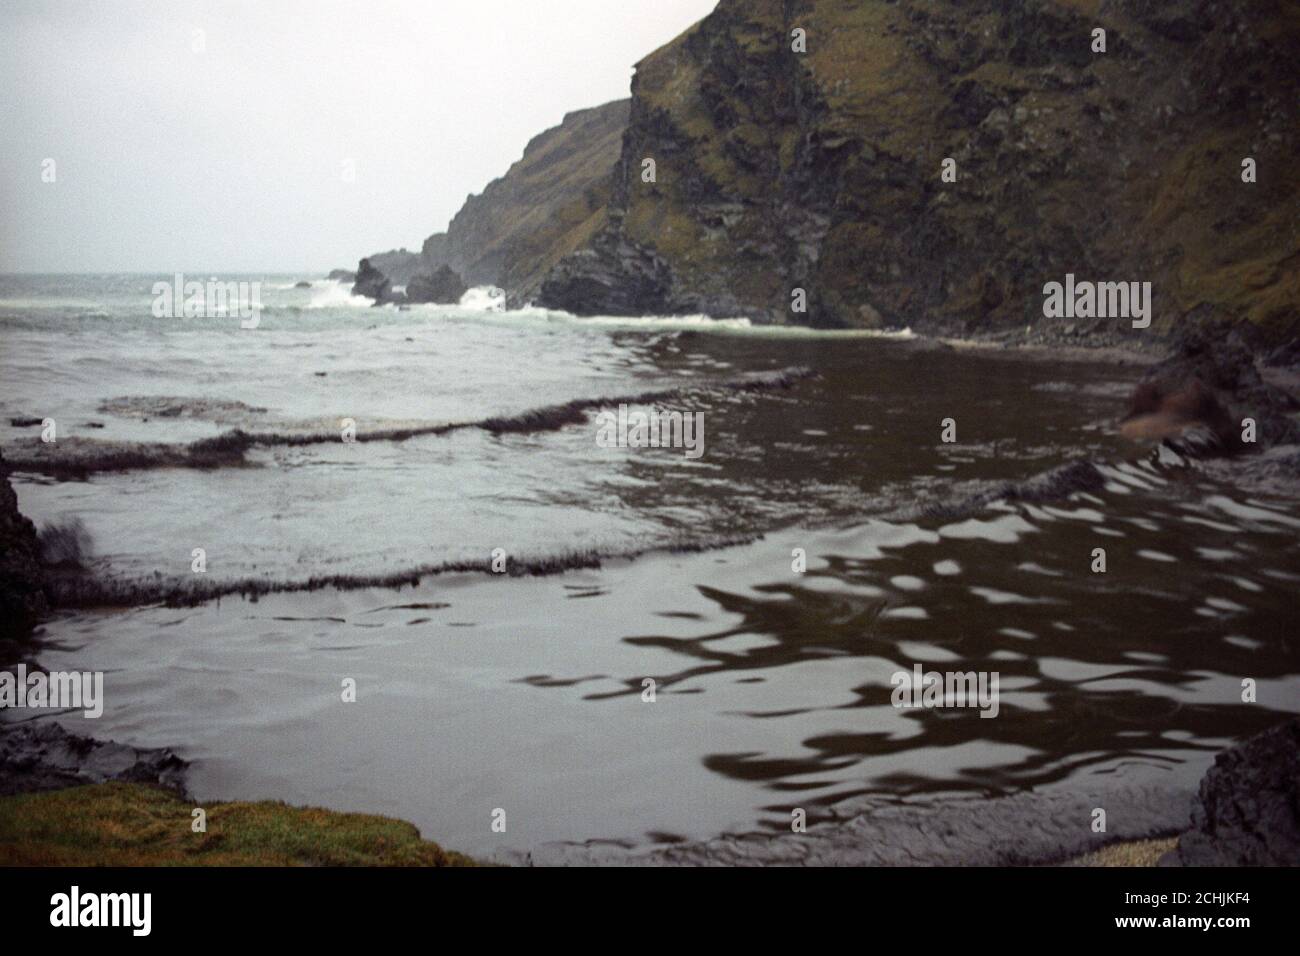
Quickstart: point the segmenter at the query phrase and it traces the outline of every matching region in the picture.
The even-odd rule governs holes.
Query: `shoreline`
[[[991,800],[951,799],[913,806],[879,806],[854,813],[851,800],[836,810],[835,819],[812,824],[805,835],[752,832],[663,847],[622,848],[594,841],[579,845],[544,845],[526,853],[507,853],[499,860],[477,861],[424,837],[412,823],[387,816],[292,806],[274,800],[193,802],[185,788],[186,761],[169,748],[145,749],[73,734],[53,720],[0,725],[0,765],[5,785],[0,791],[0,866],[78,865],[476,865],[482,862],[530,866],[583,865],[826,865],[841,866],[952,865],[969,866],[1142,865],[1149,855],[1134,848],[1182,834],[1189,826],[1191,793],[1177,788],[1141,787],[1115,791],[1106,801],[1123,822],[1110,835],[1087,832],[1087,812],[1096,797],[1029,792]],[[239,828],[254,830],[263,825],[306,827],[289,848],[276,847],[273,853],[246,846],[234,851],[227,844]],[[215,823],[228,820],[228,841],[216,832],[194,835],[190,845],[182,847],[194,808],[201,807]],[[376,856],[359,834],[375,829],[391,831],[394,846]],[[323,848],[324,832],[341,829],[348,835]],[[159,830],[158,816],[172,819],[171,829]]]
[[[1123,822],[1101,841],[1077,821],[1086,819],[1089,801],[1081,795],[1027,792],[990,801],[948,800],[925,806],[888,806],[860,810],[838,808],[835,821],[813,824],[805,834],[740,833],[699,842],[633,850],[590,844],[579,846],[544,846],[513,861],[532,865],[601,864],[644,865],[791,864],[834,865],[1105,865],[1127,859],[1149,861],[1151,846],[1188,830],[1192,792],[1173,788],[1140,788],[1116,793],[1115,805],[1124,807]],[[0,766],[24,764],[33,785],[0,792],[0,824],[15,801],[39,812],[47,800],[32,793],[61,794],[86,786],[134,786],[171,792],[175,800],[183,800],[184,761],[168,750],[148,751],[70,734],[55,722],[40,722],[43,728],[58,727],[33,743],[14,745],[16,724],[0,725]],[[994,357],[1043,362],[1084,361],[1139,367],[1153,366],[1171,354],[1112,346],[1070,346],[1048,343],[1015,344],[985,339],[919,338],[907,346],[922,352],[938,348],[966,350]],[[356,816],[315,809],[309,813],[339,817]],[[1057,488],[1067,495],[1076,475]],[[249,807],[263,804],[236,803],[213,806]],[[71,798],[49,797],[50,807]],[[337,582],[322,581],[313,585],[327,589]],[[143,796],[123,796],[129,806]],[[540,573],[566,570],[559,566]]]

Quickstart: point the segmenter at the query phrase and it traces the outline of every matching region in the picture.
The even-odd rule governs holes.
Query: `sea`
[[[81,574],[137,595],[131,600],[60,608],[39,630],[30,656],[45,669],[104,672],[104,715],[42,714],[81,734],[180,753],[195,801],[266,799],[402,817],[445,846],[489,859],[521,860],[548,847],[616,847],[632,855],[729,834],[788,833],[797,810],[814,826],[847,802],[926,806],[1025,794],[1163,785],[1191,792],[1219,750],[1300,710],[1299,502],[1284,492],[1263,494],[1167,449],[1129,443],[1115,427],[1142,364],[981,348],[894,332],[822,331],[705,317],[584,318],[538,308],[509,310],[494,290],[474,289],[456,306],[374,307],[343,283],[312,275],[219,276],[260,285],[261,314],[254,329],[234,314],[158,315],[156,286],[173,275],[0,275],[0,441],[22,511],[42,529],[78,528]],[[954,700],[914,707],[896,691],[920,672],[998,675],[996,716]],[[600,439],[600,423],[621,409],[625,417],[677,411],[701,423],[700,449]],[[192,465],[164,454],[114,467],[113,454],[175,449],[238,432],[251,443],[233,459]],[[1016,493],[1036,478],[1089,462],[1102,480],[1053,495]],[[81,470],[43,467],[74,452]],[[210,598],[177,599],[197,583]]]

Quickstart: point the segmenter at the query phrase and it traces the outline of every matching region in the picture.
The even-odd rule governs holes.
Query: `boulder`
[[[457,304],[468,288],[458,273],[445,264],[428,274],[417,275],[411,279],[406,288],[407,301],[416,303]]]
[[[1198,456],[1265,450],[1275,445],[1300,443],[1300,426],[1292,416],[1300,404],[1288,391],[1265,381],[1256,364],[1259,346],[1248,326],[1189,315],[1184,319],[1168,357],[1148,370],[1132,395],[1121,431],[1133,438],[1171,438],[1181,452]],[[1243,420],[1248,417],[1256,421],[1256,441],[1253,447],[1242,442]]]
[[[1300,866],[1300,718],[1292,718],[1218,755],[1200,783],[1198,804],[1193,810],[1191,831],[1181,836],[1178,847],[1160,860],[1163,865],[1218,866]]]
[[[381,305],[398,300],[392,291],[390,280],[378,269],[373,266],[368,258],[363,258],[360,262],[355,281],[351,291],[353,295],[358,295],[373,299],[375,305]]]

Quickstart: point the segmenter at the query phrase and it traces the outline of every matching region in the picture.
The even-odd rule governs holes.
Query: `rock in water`
[[[359,295],[373,299],[375,305],[384,304],[395,300],[392,290],[390,281],[383,273],[373,266],[368,258],[363,258],[359,264],[355,282],[351,290],[353,295]]]
[[[43,574],[38,557],[39,551],[35,526],[18,511],[16,496],[8,480],[8,469],[0,455],[0,639],[19,639],[27,637],[48,608],[43,588]]]
[[[1193,830],[1181,837],[1178,848],[1162,858],[1162,864],[1199,866],[1300,865],[1300,718],[1293,718],[1218,755],[1200,784],[1199,805],[1192,811]]]
[[[415,275],[406,286],[406,294],[408,302],[442,304],[458,304],[468,289],[461,276],[444,263],[430,275]]]
[[[1216,317],[1218,321],[1203,321],[1190,314],[1177,335],[1170,356],[1150,369],[1134,392],[1120,431],[1131,438],[1171,438],[1179,451],[1194,457],[1266,449],[1275,445],[1300,443],[1300,426],[1290,417],[1297,407],[1296,399],[1285,390],[1264,381],[1256,365],[1256,348],[1249,342],[1247,328]],[[1255,447],[1249,447],[1241,440],[1246,418],[1256,421]]]
[[[182,793],[186,762],[169,749],[141,749],[110,741],[97,740],[73,734],[56,723],[42,720],[0,726],[0,795],[43,791],[109,781],[148,783]]]

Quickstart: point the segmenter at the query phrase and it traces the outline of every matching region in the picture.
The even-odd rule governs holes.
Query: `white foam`
[[[311,300],[305,308],[312,309],[351,307],[368,307],[373,304],[373,300],[364,296],[351,294],[351,285],[336,281],[325,283],[320,286],[313,285],[311,292]]]
[[[491,286],[476,286],[468,290],[461,298],[459,304],[460,308],[474,311],[502,313],[506,311],[506,304],[505,291],[499,287]]]

